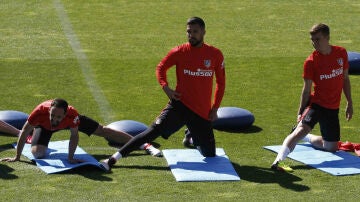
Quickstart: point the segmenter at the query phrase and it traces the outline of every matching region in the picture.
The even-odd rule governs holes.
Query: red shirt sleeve
[[[156,76],[159,83],[162,87],[168,85],[167,77],[166,73],[169,68],[175,65],[176,65],[176,52],[178,49],[178,47],[174,48],[160,61],[161,62],[157,65],[156,72]]]
[[[43,114],[42,110],[40,108],[43,106],[37,106],[31,113],[28,118],[28,120],[27,120],[30,125],[35,126],[39,124],[39,122],[38,117],[42,116],[40,115]]]
[[[343,63],[344,61],[344,67],[343,65],[344,70],[349,69],[348,55],[346,49],[343,49],[343,56],[342,56],[344,59]]]
[[[216,86],[214,94],[214,102],[212,108],[219,108],[225,91],[225,65],[224,58],[221,52],[220,51],[219,58],[219,62],[215,70],[216,82]]]
[[[310,55],[305,61],[303,67],[303,75],[302,75],[304,79],[308,79],[315,80],[313,79],[314,75],[314,61],[312,55]]]
[[[48,100],[46,101],[45,101],[36,106],[30,114],[27,121],[29,121],[27,122],[33,126],[41,125],[41,121],[42,123],[45,116],[48,120],[49,118],[49,107],[52,101],[53,100]]]
[[[70,106],[69,105],[66,118],[67,124],[70,128],[74,128],[79,126],[80,122],[79,117],[79,115],[77,111],[74,107]]]

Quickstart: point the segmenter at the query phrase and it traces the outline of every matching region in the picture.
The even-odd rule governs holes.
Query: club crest
[[[73,121],[74,125],[75,124],[79,123],[80,119],[79,121],[79,116],[76,116]]]
[[[342,58],[338,58],[337,61],[340,66],[343,66],[343,59]]]
[[[207,69],[208,68],[211,66],[211,60],[204,60],[204,65]]]

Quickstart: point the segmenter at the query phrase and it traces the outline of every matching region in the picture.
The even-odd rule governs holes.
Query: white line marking
[[[92,73],[92,69],[88,59],[86,55],[82,50],[83,50],[79,41],[73,29],[70,21],[65,10],[63,5],[60,0],[54,0],[54,6],[57,12],[58,16],[63,28],[63,30],[75,54],[79,64],[88,86],[90,90],[100,109],[101,116],[106,123],[110,123],[112,115],[112,110],[110,105],[98,84],[97,83]]]

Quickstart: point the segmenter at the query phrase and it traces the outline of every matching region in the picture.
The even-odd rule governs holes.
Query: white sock
[[[145,143],[139,147],[142,151],[143,150],[147,147],[148,147],[149,144],[147,143]]]
[[[117,160],[119,160],[121,157],[122,159],[122,157],[121,153],[117,152],[113,154],[112,157]]]
[[[288,155],[290,153],[290,149],[286,146],[282,146],[273,164],[275,164],[280,161],[284,160]]]
[[[312,135],[310,134],[308,134],[301,140],[305,142],[311,143],[311,139]]]

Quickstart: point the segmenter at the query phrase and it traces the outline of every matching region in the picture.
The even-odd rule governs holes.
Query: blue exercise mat
[[[62,141],[55,141],[49,143],[46,157],[42,159],[35,159],[31,152],[31,144],[25,144],[22,154],[31,160],[36,162],[37,166],[46,173],[49,174],[61,172],[75,168],[83,166],[92,165],[101,169],[99,162],[92,156],[86,153],[83,149],[78,146],[75,153],[74,158],[80,159],[86,161],[81,163],[75,164],[70,164],[68,161],[68,150],[69,140]],[[16,144],[12,145],[16,148]]]
[[[239,181],[240,179],[229,159],[222,148],[217,148],[216,151],[217,157],[203,157],[198,150],[194,149],[172,149],[162,150],[163,155],[164,155],[171,170],[177,181],[181,182],[184,181]]]
[[[331,152],[327,152],[315,149],[309,143],[297,144],[292,154],[291,152],[288,157],[294,160],[298,161],[315,168],[335,176],[360,174],[360,158],[349,153],[342,151],[338,151],[333,153]],[[272,151],[277,153],[280,149],[282,145],[277,145],[275,146],[265,146],[264,148]]]

